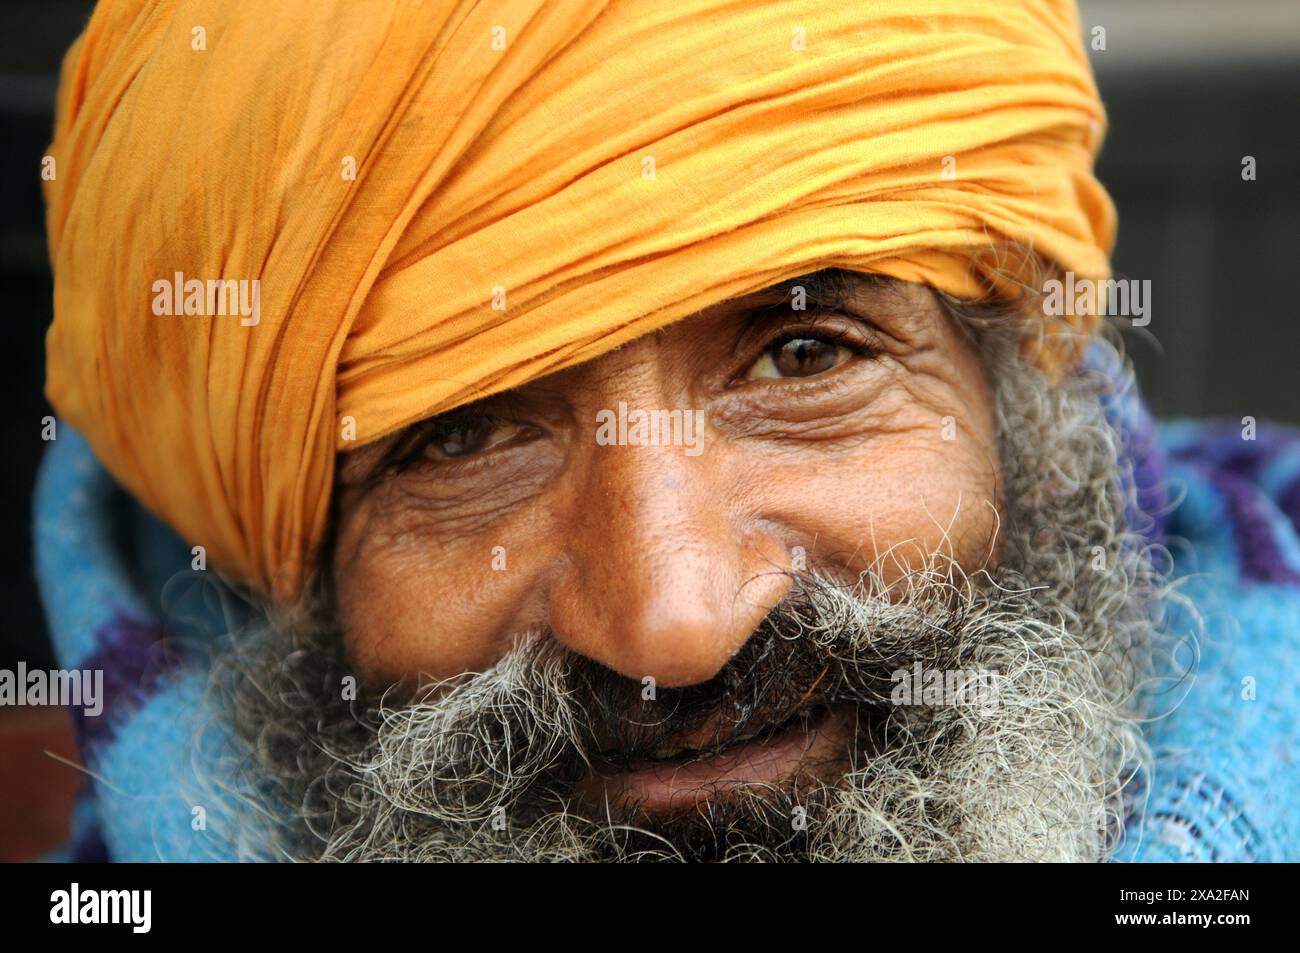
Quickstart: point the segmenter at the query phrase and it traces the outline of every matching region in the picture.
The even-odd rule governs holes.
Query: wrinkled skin
[[[983,568],[995,557],[999,476],[991,394],[974,347],[923,286],[850,276],[842,294],[819,295],[817,277],[727,302],[574,368],[474,406],[491,417],[468,425],[419,428],[347,455],[340,469],[334,576],[348,654],[366,681],[381,686],[417,672],[438,679],[486,669],[504,656],[517,633],[547,628],[570,649],[634,680],[652,677],[665,688],[698,684],[714,676],[790,589],[792,558],[850,578],[895,546],[888,563],[901,572],[926,554],[946,550],[967,572]],[[703,410],[703,452],[689,455],[679,446],[607,446],[596,442],[597,413],[623,402],[630,408]],[[792,284],[810,290],[806,311],[793,309]],[[504,547],[505,569],[494,568],[494,547]],[[397,452],[407,465],[388,468]]]

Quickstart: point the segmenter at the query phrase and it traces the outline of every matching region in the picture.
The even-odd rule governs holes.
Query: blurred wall
[[[1161,416],[1250,415],[1300,423],[1300,313],[1289,285],[1300,256],[1300,1],[1283,0],[1086,0],[1079,5],[1085,36],[1091,46],[1093,27],[1105,26],[1106,50],[1089,52],[1112,124],[1097,170],[1121,212],[1114,266],[1119,275],[1152,281],[1151,324],[1129,336],[1129,345],[1151,407]],[[1257,180],[1242,181],[1242,157],[1256,157]]]
[[[51,290],[44,235],[39,165],[51,135],[56,74],[64,51],[80,31],[94,4],[83,0],[7,0],[0,9],[0,316],[0,406],[6,410],[0,417],[0,617],[0,668],[13,669],[21,658],[30,666],[49,667],[53,664],[31,570],[31,493],[36,468],[45,445],[40,438],[41,418],[52,412],[43,398],[44,368],[43,339],[51,317]]]
[[[1300,320],[1289,285],[1300,264],[1300,1],[1288,0],[1087,0],[1080,5],[1085,38],[1092,45],[1095,26],[1105,28],[1105,49],[1089,51],[1110,113],[1111,129],[1099,168],[1122,213],[1115,267],[1121,276],[1152,281],[1151,324],[1128,339],[1149,399],[1159,415],[1251,415],[1300,423]],[[44,245],[38,168],[50,135],[56,72],[63,52],[76,35],[93,5],[85,0],[7,0],[0,14],[0,287],[3,298],[0,392],[3,396],[0,544],[0,668],[52,664],[31,574],[29,494],[41,452],[40,418],[50,412],[43,399],[43,333],[50,319],[50,285]],[[1258,180],[1242,182],[1241,161],[1247,154],[1257,158]]]

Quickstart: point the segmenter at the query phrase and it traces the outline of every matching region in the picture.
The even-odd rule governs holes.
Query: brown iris
[[[839,348],[831,342],[810,338],[799,338],[782,343],[776,350],[774,356],[774,363],[781,375],[789,377],[805,377],[824,372],[836,366]]]
[[[852,350],[833,341],[815,337],[795,337],[774,344],[768,347],[747,372],[747,379],[807,378],[837,368],[852,356]]]

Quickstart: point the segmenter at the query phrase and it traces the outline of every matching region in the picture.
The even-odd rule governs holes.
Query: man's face
[[[665,689],[706,683],[741,649],[771,609],[789,594],[801,560],[834,578],[854,579],[871,564],[898,575],[940,550],[971,572],[988,564],[994,543],[999,466],[990,393],[972,343],[944,315],[929,289],[844,273],[823,274],[724,304],[580,366],[435,420],[345,459],[334,568],[342,627],[352,661],[377,686],[415,675],[444,679],[493,667],[522,633],[545,631],[566,648],[637,683]],[[703,763],[670,758],[595,778],[614,801],[634,799],[647,808],[678,808],[705,795],[720,782],[779,782],[801,762],[848,745],[849,714],[838,711],[815,724]],[[674,411],[660,433],[619,442],[620,406],[635,423],[637,411]],[[711,722],[681,741],[683,748],[700,749],[716,725]]]
[[[424,424],[341,458],[331,563],[315,599],[247,638],[213,670],[228,712],[274,801],[277,851],[293,856],[357,859],[551,858],[1098,859],[1112,842],[1118,791],[1140,745],[1131,694],[1143,670],[1155,581],[1144,542],[1126,529],[1114,438],[1101,407],[1110,384],[1092,372],[1052,381],[1021,357],[1016,332],[955,321],[927,288],[837,273],[796,280],[767,293],[730,301],[601,358]],[[360,675],[361,698],[339,689]]]

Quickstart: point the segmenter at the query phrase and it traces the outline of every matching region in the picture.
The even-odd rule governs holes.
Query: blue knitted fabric
[[[205,807],[185,794],[196,789],[195,759],[202,759],[203,741],[193,718],[206,684],[200,626],[190,631],[162,608],[163,594],[189,573],[191,552],[178,538],[125,494],[96,460],[84,438],[62,422],[41,466],[35,502],[36,573],[59,665],[68,669],[103,669],[103,712],[95,718],[73,709],[81,755],[92,777],[85,799],[74,815],[71,843],[54,858],[75,861],[173,861],[234,859],[234,836],[215,817],[196,822],[195,807]]]
[[[1300,859],[1300,695],[1296,674],[1300,651],[1300,430],[1262,424],[1251,439],[1244,439],[1241,422],[1199,423],[1181,420],[1161,427],[1171,493],[1176,503],[1165,528],[1176,575],[1200,618],[1200,639],[1182,641],[1170,661],[1170,676],[1191,672],[1170,700],[1179,702],[1173,712],[1151,723],[1146,734],[1157,755],[1151,788],[1134,790],[1134,801],[1146,798],[1145,822],[1138,822],[1135,802],[1126,841],[1115,859],[1150,861],[1295,861]],[[1194,631],[1187,611],[1174,611],[1170,626],[1175,632]]]
[[[1300,432],[1262,425],[1252,441],[1243,438],[1241,425],[1174,423],[1155,430],[1130,385],[1107,408],[1132,465],[1124,469],[1141,509],[1159,514],[1148,531],[1167,542],[1183,587],[1200,617],[1201,643],[1184,642],[1169,661],[1170,691],[1146,733],[1158,757],[1149,779],[1127,792],[1129,817],[1118,861],[1271,861],[1300,859],[1300,700],[1295,673],[1300,657]],[[191,557],[188,547],[131,500],[98,464],[84,439],[62,424],[43,464],[36,499],[36,572],[61,667],[105,670],[104,711],[97,719],[76,715],[81,751],[94,779],[75,819],[74,836],[58,859],[134,861],[233,860],[239,840],[257,833],[233,828],[218,808],[196,796],[196,766],[208,765],[227,742],[217,725],[197,730],[194,715],[205,686],[204,632],[221,631],[219,607],[186,597]],[[1171,620],[1173,632],[1191,632],[1193,619],[1178,609]],[[1169,492],[1172,509],[1162,513],[1161,495]]]

